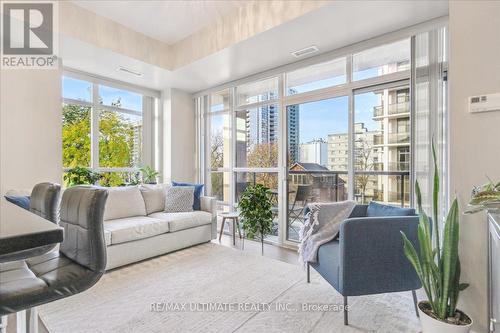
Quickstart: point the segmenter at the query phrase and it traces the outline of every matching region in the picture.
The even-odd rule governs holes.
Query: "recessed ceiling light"
[[[129,74],[134,75],[138,77],[142,77],[143,75],[143,73],[129,69],[125,67],[121,66],[120,66],[116,69],[119,71]]]
[[[315,53],[319,51],[318,47],[314,45],[307,47],[290,53],[297,58],[312,54],[313,53]]]

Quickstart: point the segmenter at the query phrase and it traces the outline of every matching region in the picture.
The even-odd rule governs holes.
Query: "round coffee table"
[[[224,212],[217,214],[222,218],[222,222],[219,237],[219,241],[220,243],[226,220],[232,220],[232,227],[233,245],[235,245],[235,231],[237,227],[240,239],[242,239],[241,230],[240,231],[239,220],[239,213],[235,211],[230,211],[232,212]]]

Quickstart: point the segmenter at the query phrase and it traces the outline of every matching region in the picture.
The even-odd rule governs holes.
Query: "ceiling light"
[[[119,66],[117,69],[117,70],[125,73],[134,75],[138,77],[142,77],[143,75],[144,74],[137,71],[132,70],[122,66]]]
[[[317,46],[312,45],[312,46],[307,47],[290,53],[297,58],[301,57],[314,53],[318,52],[319,50]]]

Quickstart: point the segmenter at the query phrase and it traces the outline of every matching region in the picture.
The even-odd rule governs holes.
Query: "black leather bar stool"
[[[104,274],[106,265],[106,248],[103,230],[103,214],[108,193],[105,189],[86,186],[76,186],[65,191],[62,197],[60,209],[60,224],[64,229],[64,239],[58,251],[54,251],[22,261],[12,262],[0,264],[0,316],[18,312],[79,293],[93,286]]]
[[[30,211],[56,224],[59,222],[58,211],[58,207],[60,198],[61,188],[60,184],[45,182],[35,185],[31,193],[30,200]],[[0,256],[0,263],[14,261],[44,254],[54,249],[57,244],[44,246],[9,254],[9,255]]]

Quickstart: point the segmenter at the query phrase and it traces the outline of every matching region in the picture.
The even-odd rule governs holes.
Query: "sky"
[[[305,143],[320,138],[326,141],[329,134],[342,133],[348,133],[348,96],[334,98],[302,104],[299,107],[299,135],[300,143]],[[99,93],[104,105],[110,105],[120,98],[122,107],[138,111],[142,111],[142,96],[135,93],[101,85],[99,85]],[[365,93],[355,96],[355,123],[363,122],[370,129],[375,129],[377,125],[373,120],[373,107],[379,103],[374,93]],[[91,102],[91,83],[63,76],[63,97]],[[319,80],[290,88],[296,93],[301,93],[341,84],[346,80],[345,75]],[[377,76],[377,67],[356,73],[356,79],[362,79]],[[220,128],[222,124],[222,117],[215,117],[212,124],[212,128]],[[212,111],[218,111],[223,109],[222,105],[212,106]]]
[[[104,105],[111,105],[111,103],[115,102],[120,98],[122,108],[138,111],[142,111],[142,95],[131,92],[102,85],[99,85],[99,94]],[[83,81],[67,77],[63,77],[62,88],[63,86],[63,97],[66,98],[91,102],[91,82]]]

